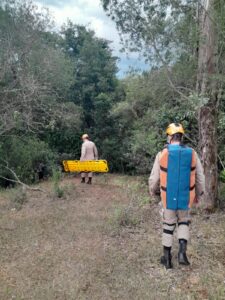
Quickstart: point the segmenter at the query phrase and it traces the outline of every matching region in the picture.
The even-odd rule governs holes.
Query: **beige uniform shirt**
[[[97,160],[98,158],[98,153],[97,149],[95,145],[92,141],[88,141],[88,140],[83,142],[81,150],[81,154],[80,161]]]
[[[161,152],[159,152],[156,157],[154,163],[149,179],[149,194],[153,196],[159,190],[160,184],[160,162]],[[196,183],[195,181],[196,189],[196,196],[198,200],[203,193],[204,193],[205,189],[205,178],[203,168],[199,158],[196,152],[195,151],[196,159]]]

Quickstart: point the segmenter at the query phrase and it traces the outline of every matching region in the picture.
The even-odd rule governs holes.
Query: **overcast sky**
[[[128,56],[124,53],[120,53],[121,46],[119,36],[116,29],[115,25],[105,13],[100,3],[100,0],[34,0],[40,6],[44,6],[48,8],[55,21],[57,26],[59,27],[69,19],[76,24],[86,25],[95,31],[97,36],[112,41],[111,45],[113,52],[116,56],[120,57],[120,61],[118,65],[119,69],[120,69],[119,76],[123,76],[128,71],[130,66],[136,69],[145,69],[148,67],[138,59],[138,54],[133,53],[129,53]]]

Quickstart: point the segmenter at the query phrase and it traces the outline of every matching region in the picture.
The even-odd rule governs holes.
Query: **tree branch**
[[[9,180],[8,181],[16,183],[21,185],[25,188],[29,190],[36,191],[44,192],[45,194],[46,190],[42,189],[39,187],[31,187],[20,180],[16,173],[12,169],[8,167],[8,162],[6,162],[6,166],[4,166],[5,168],[6,169],[11,172],[11,173],[14,177],[16,179],[11,179],[0,175],[0,179],[1,178],[5,180]]]

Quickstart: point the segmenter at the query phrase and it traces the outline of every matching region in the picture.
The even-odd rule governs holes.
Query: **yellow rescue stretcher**
[[[106,160],[101,160],[87,161],[69,160],[65,160],[61,163],[63,163],[64,171],[67,172],[92,172],[105,173],[109,171],[108,166],[108,164]]]

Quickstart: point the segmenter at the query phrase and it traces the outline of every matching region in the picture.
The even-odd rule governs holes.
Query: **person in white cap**
[[[91,141],[90,140],[88,134],[83,134],[82,137],[83,142],[81,150],[81,154],[80,161],[87,161],[94,160],[98,160],[98,153],[96,145]],[[81,183],[85,183],[85,179],[87,175],[88,179],[87,184],[92,184],[92,179],[93,173],[91,172],[87,172],[89,173],[82,172],[81,175]]]

